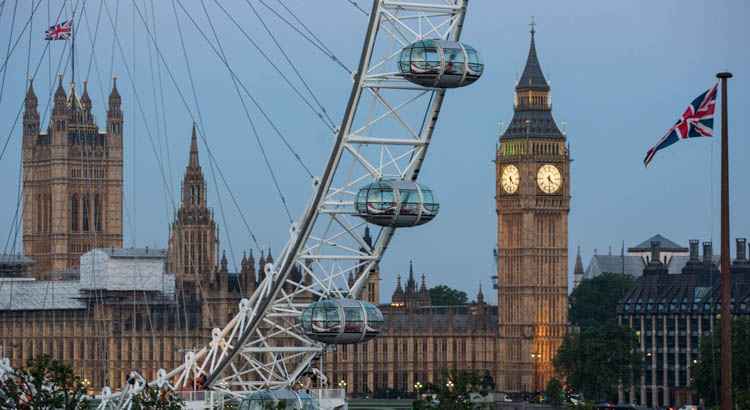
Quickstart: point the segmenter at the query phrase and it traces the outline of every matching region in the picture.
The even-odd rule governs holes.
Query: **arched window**
[[[79,200],[78,195],[74,193],[71,198],[70,211],[70,216],[71,228],[72,232],[78,232],[79,228]]]
[[[37,193],[36,200],[37,213],[36,218],[36,232],[41,232],[42,228],[43,210],[45,206],[45,205],[42,200],[42,195]]]
[[[82,231],[86,232],[90,231],[90,224],[89,215],[90,211],[89,194],[84,194],[82,201]]]
[[[102,232],[102,207],[101,194],[97,193],[94,200],[94,218],[95,230],[98,232]]]
[[[196,189],[195,185],[191,185],[191,204],[193,205],[197,205],[196,202]]]

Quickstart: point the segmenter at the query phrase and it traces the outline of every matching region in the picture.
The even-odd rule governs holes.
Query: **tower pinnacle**
[[[189,161],[188,168],[200,168],[199,159],[199,154],[197,142],[197,138],[196,127],[195,123],[193,123],[190,148]]]

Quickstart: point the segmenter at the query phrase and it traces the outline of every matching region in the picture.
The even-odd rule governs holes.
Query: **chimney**
[[[651,261],[654,262],[659,262],[660,260],[660,242],[658,241],[651,241]]]
[[[736,260],[739,261],[743,261],[743,262],[747,260],[746,248],[746,244],[747,242],[746,238],[737,238],[736,241],[736,245],[737,249],[736,254]]]
[[[698,261],[699,259],[699,241],[697,240],[690,240],[689,242],[690,256],[690,260],[693,261]]]
[[[713,262],[713,257],[712,242],[708,241],[707,241],[703,243],[703,260],[705,264],[712,264]]]

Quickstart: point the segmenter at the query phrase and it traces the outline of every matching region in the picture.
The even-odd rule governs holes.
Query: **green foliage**
[[[133,397],[131,410],[149,410],[153,409],[160,410],[180,410],[184,408],[182,400],[171,390],[166,388],[161,389],[147,385],[143,390]]]
[[[485,397],[489,392],[494,390],[494,383],[491,378],[486,375],[483,378],[477,371],[459,371],[453,370],[449,371],[445,370],[442,373],[440,382],[428,386],[421,392],[434,394],[436,397],[436,401],[418,399],[413,402],[413,409],[465,410],[480,409],[486,408],[472,401],[472,396],[476,396]]]
[[[570,387],[579,392],[588,400],[606,400],[616,398],[616,387],[620,380],[629,380],[640,369],[642,358],[638,348],[638,338],[633,330],[614,323],[610,323],[601,326],[581,328],[579,332],[571,332],[565,338],[553,362],[558,373],[564,377]]]
[[[720,326],[716,326],[712,335],[702,337],[700,343],[700,358],[698,363],[692,365],[691,373],[693,376],[692,387],[705,402],[707,406],[719,404],[719,392],[721,379],[720,364],[721,353]],[[732,376],[734,397],[736,402],[735,408],[750,409],[750,343],[750,318],[734,318],[732,326]]]
[[[75,375],[72,367],[62,362],[44,355],[39,357],[29,360],[27,367],[8,375],[4,381],[0,381],[0,409],[42,410],[51,409],[75,410],[88,408],[83,379]]]
[[[616,305],[635,285],[635,281],[631,276],[619,273],[604,273],[591,279],[584,279],[572,293],[570,297],[570,303],[569,318],[572,325],[581,327],[598,326],[616,320]]]
[[[554,364],[557,371],[575,391],[582,393],[587,400],[602,400],[613,399],[616,395],[616,387],[621,380],[629,380],[640,369],[642,358],[638,350],[638,338],[633,330],[617,324],[616,305],[635,284],[634,279],[628,275],[617,273],[605,273],[594,278],[583,280],[570,296],[569,320],[579,330],[570,333],[566,336],[554,360]]]
[[[439,285],[429,289],[431,304],[435,306],[448,306],[463,305],[468,302],[468,298],[466,292],[451,288],[445,285]]]
[[[562,383],[556,378],[551,378],[547,384],[545,391],[546,401],[550,404],[556,406],[561,406],[565,398]]]

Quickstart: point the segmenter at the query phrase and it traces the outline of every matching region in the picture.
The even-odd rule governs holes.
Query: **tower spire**
[[[574,275],[583,275],[584,273],[583,265],[580,250],[580,246],[578,246],[577,249],[577,253],[574,271]]]
[[[535,42],[536,24],[534,18],[532,17],[530,25],[530,45],[526,63],[524,70],[517,84],[516,89],[518,91],[531,89],[541,91],[549,91],[550,88],[543,74],[536,50]]]
[[[193,123],[190,150],[188,168],[200,168],[199,158],[199,154],[197,142],[197,138],[196,125],[194,121]]]

